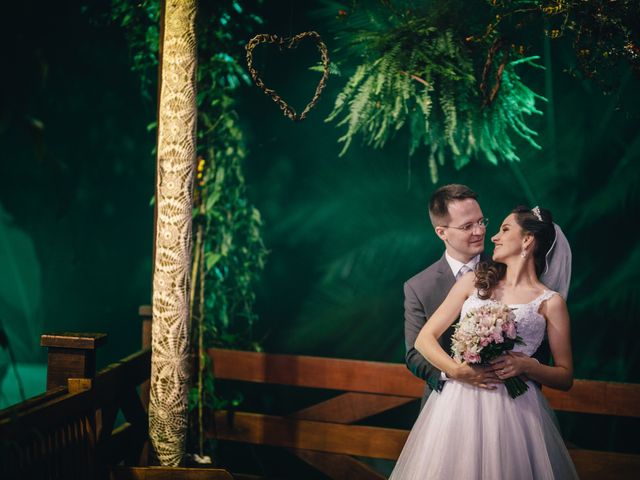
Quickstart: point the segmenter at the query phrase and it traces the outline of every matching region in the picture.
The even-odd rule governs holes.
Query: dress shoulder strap
[[[538,297],[534,300],[532,302],[532,306],[536,309],[534,310],[538,311],[541,304],[545,301],[558,294],[557,292],[550,290],[546,290]]]

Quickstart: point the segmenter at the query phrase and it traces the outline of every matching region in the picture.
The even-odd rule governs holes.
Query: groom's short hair
[[[429,215],[431,222],[434,227],[442,225],[449,221],[449,213],[448,209],[451,202],[467,199],[472,199],[477,200],[478,195],[467,186],[460,184],[449,184],[438,188],[432,195],[429,202]]]

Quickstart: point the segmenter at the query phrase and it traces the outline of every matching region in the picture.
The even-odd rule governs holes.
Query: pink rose
[[[464,359],[469,363],[479,363],[481,359],[479,354],[473,353],[472,353],[468,351],[463,354]]]

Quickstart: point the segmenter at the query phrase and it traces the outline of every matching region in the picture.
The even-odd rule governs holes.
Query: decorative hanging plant
[[[574,52],[575,58],[569,61],[565,70],[573,76],[590,79],[606,93],[614,89],[628,72],[633,72],[636,76],[640,75],[640,8],[638,0],[517,0],[489,0],[492,17],[487,26],[487,31],[499,30],[513,38],[518,38],[518,43],[531,45],[531,35],[521,34],[528,31],[537,31],[555,41],[563,41]]]
[[[341,155],[345,154],[355,137],[361,137],[365,144],[380,148],[401,129],[408,127],[410,156],[425,146],[432,182],[438,180],[438,167],[449,161],[458,169],[469,163],[472,158],[485,158],[495,165],[501,160],[518,161],[513,136],[519,136],[535,148],[540,148],[535,139],[537,133],[526,124],[527,115],[543,113],[537,108],[537,101],[544,100],[523,83],[515,68],[521,64],[538,67],[535,56],[529,57],[516,56],[495,31],[478,42],[468,31],[465,37],[445,20],[451,16],[453,6],[432,10],[416,7],[418,2],[385,2],[377,3],[369,8],[359,5],[351,13],[346,10],[338,10],[338,40],[347,43],[343,49],[346,59],[356,58],[358,65],[336,100],[334,108],[327,119],[347,128],[346,133],[338,140],[344,144]],[[456,12],[460,12],[460,2],[450,2],[458,5]]]
[[[301,121],[305,119],[310,110],[314,108],[320,98],[321,94],[325,87],[330,73],[330,64],[328,50],[320,35],[314,31],[306,31],[298,34],[292,37],[284,37],[274,34],[258,34],[249,41],[246,46],[246,57],[248,70],[256,85],[278,105],[285,116],[293,121]],[[322,76],[317,86],[313,97],[300,114],[297,114],[294,108],[289,105],[274,89],[267,87],[253,64],[253,52],[257,45],[266,44],[278,45],[280,49],[289,49],[296,48],[299,43],[306,39],[310,39],[315,42],[321,57]]]

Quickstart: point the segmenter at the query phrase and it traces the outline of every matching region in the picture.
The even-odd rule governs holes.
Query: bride
[[[443,303],[429,319],[419,334],[415,344],[417,350],[448,377],[441,392],[430,396],[411,431],[390,479],[492,479],[563,479],[578,478],[575,469],[556,425],[554,415],[542,394],[539,384],[562,390],[570,389],[573,382],[573,370],[568,312],[564,298],[540,282],[541,275],[547,285],[557,288],[565,297],[570,273],[570,251],[563,233],[552,221],[550,211],[538,208],[517,207],[503,222],[497,234],[491,239],[495,246],[493,255],[494,265],[480,264],[474,273],[469,272],[456,283]],[[438,339],[460,316],[481,305],[496,302],[508,305],[514,311],[518,334],[524,341],[509,352],[492,361],[492,368],[501,380],[519,376],[530,387],[521,395],[512,399],[503,384],[483,389],[457,380],[471,367],[465,363],[458,363],[441,348]],[[531,357],[543,340],[546,331],[554,366],[543,365]]]

